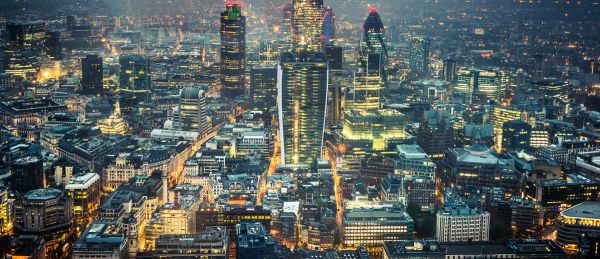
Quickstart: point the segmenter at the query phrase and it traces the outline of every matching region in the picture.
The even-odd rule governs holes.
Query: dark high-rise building
[[[257,67],[253,67],[251,70],[250,92],[250,96],[254,102],[256,108],[268,108],[276,105],[277,91],[277,71],[276,67],[270,67],[261,66]]]
[[[16,191],[23,194],[35,189],[44,188],[46,183],[45,176],[43,168],[43,162],[41,158],[37,157],[24,157],[16,160],[12,162],[12,190]]]
[[[532,126],[521,120],[513,120],[504,123],[502,131],[502,150],[527,149],[530,145],[531,134]]]
[[[311,53],[302,52],[298,53],[283,53],[278,68],[278,100],[279,122],[281,142],[281,156],[282,164],[288,165],[309,164],[316,158],[320,157],[323,143],[329,72],[327,64],[322,55],[318,53]]]
[[[445,59],[443,63],[443,72],[444,80],[450,82],[454,82],[457,72],[457,65],[455,61],[451,59]]]
[[[412,72],[420,76],[426,76],[429,72],[429,58],[431,45],[431,41],[429,38],[419,37],[413,37],[410,41],[410,48],[409,65]]]
[[[295,50],[300,52],[304,51],[311,52],[321,52],[323,47],[323,21],[324,13],[323,0],[292,0],[292,20],[293,42],[293,46]]]
[[[385,29],[381,18],[375,8],[372,8],[363,25],[363,36],[360,43],[360,48],[361,68],[366,71],[368,75],[377,74],[383,74],[388,61],[388,53],[386,45]]]
[[[328,6],[325,10],[323,20],[323,41],[324,39],[323,45],[326,47],[332,45],[335,38],[335,15],[331,7]]]
[[[76,25],[76,20],[75,16],[71,15],[67,15],[65,19],[65,29],[69,32],[73,30],[73,29]]]
[[[85,94],[94,95],[102,93],[103,87],[103,71],[102,58],[97,55],[87,55],[81,62],[82,71],[81,88],[82,93]]]
[[[35,21],[18,24],[10,23],[6,25],[6,30],[9,36],[8,40],[9,46],[16,47],[21,47],[26,49],[30,49],[34,51],[42,51],[44,47],[44,43],[46,36],[46,30],[47,26],[45,22],[41,21]]]
[[[237,3],[230,3],[226,5],[226,10],[221,13],[221,25],[220,29],[221,41],[221,48],[220,52],[221,62],[221,83],[222,87],[221,91],[222,97],[231,98],[244,94],[244,83],[246,43],[246,17],[242,15],[241,4]]]
[[[60,40],[60,32],[58,31],[48,31],[50,32],[46,32],[45,45],[45,53],[54,60],[61,60],[63,56],[62,52],[62,48]]]
[[[119,59],[120,68],[119,83],[119,90],[123,92],[133,93],[137,98],[145,99],[149,97],[151,89],[150,68],[150,61],[147,57],[140,55],[121,55]]]
[[[443,157],[447,148],[453,147],[453,130],[451,126],[451,114],[447,111],[430,110],[424,113],[423,120],[418,130],[417,141],[418,145],[434,160]]]
[[[341,70],[343,67],[343,48],[340,46],[328,45],[330,46],[326,46],[325,51],[326,56],[329,67],[332,70]]]

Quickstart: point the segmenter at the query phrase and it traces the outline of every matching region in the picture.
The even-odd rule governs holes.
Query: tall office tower
[[[360,109],[371,110],[380,108],[380,93],[386,79],[385,72],[385,68],[387,60],[387,52],[384,33],[384,27],[381,19],[375,8],[373,8],[365,21],[363,27],[364,33],[360,43],[359,53],[360,63],[359,69],[355,74],[352,90],[348,94],[346,100],[346,109]]]
[[[12,190],[16,191],[22,194],[26,193],[32,190],[45,187],[46,181],[43,166],[43,162],[41,158],[37,157],[24,157],[16,160],[12,162],[11,168],[12,174]]]
[[[323,0],[293,0],[292,24],[293,38],[293,47],[295,51],[300,52],[304,51],[309,52],[322,52],[323,36],[323,21],[324,13]]]
[[[202,135],[209,133],[212,128],[212,126],[208,118],[206,109],[207,107],[204,91],[199,88],[191,87],[185,87],[180,92],[177,121],[177,125],[180,129],[198,131]]]
[[[457,72],[457,66],[456,61],[455,61],[451,59],[447,59],[443,61],[443,72],[444,80],[448,82],[454,82]]]
[[[385,29],[382,21],[376,9],[372,8],[363,25],[363,37],[360,43],[360,48],[361,64],[362,68],[368,70],[370,73],[375,72],[380,72],[381,70],[385,70],[385,66],[387,65],[388,55],[386,44]],[[371,58],[370,55],[378,56],[381,61],[375,60],[373,64],[369,64]],[[383,64],[384,67],[379,67],[379,63]]]
[[[67,32],[69,32],[73,30],[73,29],[76,25],[76,20],[75,16],[71,15],[69,15],[65,17],[65,28]]]
[[[63,56],[62,52],[62,48],[60,40],[60,32],[58,31],[48,31],[50,32],[46,32],[45,45],[45,53],[54,60],[61,60]]]
[[[412,72],[420,76],[427,76],[429,72],[429,59],[431,44],[431,40],[428,38],[415,36],[411,38],[410,44],[409,63],[410,68]]]
[[[150,61],[147,57],[140,55],[127,54],[125,55],[121,55],[119,59],[120,69],[119,82],[120,84],[119,91],[133,93],[137,98],[146,99],[150,96],[151,87],[150,70]]]
[[[328,64],[330,69],[333,70],[341,70],[343,67],[343,48],[340,46],[331,45],[325,47],[325,52],[327,59]]]
[[[102,93],[103,87],[103,71],[102,58],[97,55],[88,55],[81,60],[82,73],[81,86],[81,90],[83,94],[95,95]]]
[[[287,165],[310,164],[314,158],[320,157],[323,142],[327,95],[329,73],[326,61],[320,53],[283,53],[278,68],[278,105],[282,164]]]
[[[242,15],[241,7],[241,3],[230,3],[226,5],[226,10],[221,13],[221,25],[220,29],[221,43],[220,55],[221,59],[221,76],[220,78],[222,87],[221,94],[227,98],[232,98],[244,94],[245,86],[244,81],[246,50],[246,17]]]
[[[323,22],[323,44],[325,47],[333,45],[333,42],[335,38],[335,15],[331,7],[329,6],[325,9],[324,13]]]
[[[292,28],[291,29],[292,24],[293,8],[292,4],[290,3],[289,3],[285,5],[283,9],[283,30],[286,35],[287,35],[291,32]]]
[[[269,108],[276,105],[277,91],[277,67],[258,66],[251,69],[250,92],[250,96],[254,102],[255,108]]]

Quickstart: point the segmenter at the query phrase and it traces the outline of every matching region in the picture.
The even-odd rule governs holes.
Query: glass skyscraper
[[[352,108],[359,109],[371,110],[380,108],[380,92],[385,81],[385,68],[387,61],[387,52],[384,33],[384,27],[381,19],[375,8],[373,8],[365,21],[363,27],[364,33],[360,43],[359,53],[360,65],[359,69],[355,74],[353,86],[353,90],[346,97],[347,110]]]
[[[327,63],[321,53],[283,53],[278,68],[278,105],[282,164],[291,165],[310,164],[313,159],[321,156],[325,119],[328,83],[328,68]]]
[[[296,51],[321,52],[323,43],[323,37],[324,33],[323,24],[324,13],[323,0],[293,0],[292,24],[293,34],[293,46]]]
[[[119,82],[120,84],[119,91],[133,93],[136,97],[145,99],[149,97],[151,89],[150,70],[150,62],[147,57],[140,55],[132,55],[128,54],[126,55],[121,55],[119,59],[120,69]]]
[[[221,25],[220,29],[221,43],[220,55],[221,59],[220,81],[222,86],[221,95],[227,98],[232,98],[243,94],[245,85],[244,74],[245,70],[246,46],[246,17],[242,15],[241,8],[241,4],[237,3],[230,3],[226,5],[226,10],[221,13]]]
[[[102,93],[103,87],[103,71],[102,58],[97,55],[88,55],[81,60],[82,75],[81,84],[81,90],[83,94],[87,94],[94,95]]]

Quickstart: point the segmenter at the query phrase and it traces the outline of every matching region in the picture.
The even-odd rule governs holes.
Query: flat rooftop
[[[588,201],[581,203],[561,212],[562,217],[563,216],[575,218],[594,219],[600,219],[600,202]]]

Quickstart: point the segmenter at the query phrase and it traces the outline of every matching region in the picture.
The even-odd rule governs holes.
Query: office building
[[[127,257],[127,245],[126,230],[122,224],[116,221],[109,221],[97,220],[92,222],[79,238],[77,240],[73,246],[72,255],[73,259],[85,259],[89,258],[112,259],[119,259]]]
[[[345,111],[342,123],[343,127],[342,134],[346,142],[353,143],[359,142],[364,144],[364,152],[370,153],[376,151],[392,150],[395,142],[403,139],[406,135],[404,128],[405,116],[401,113],[393,109],[380,109],[371,111],[355,109]],[[351,145],[354,147],[358,147],[358,145]]]
[[[242,259],[267,258],[276,258],[275,250],[278,242],[273,238],[261,223],[252,221],[247,222],[241,222],[235,226],[235,230],[237,238],[236,243],[236,259]]]
[[[6,31],[8,35],[8,43],[10,47],[22,48],[26,50],[31,50],[35,53],[41,53],[44,48],[44,42],[46,37],[46,33],[47,25],[44,21],[29,21],[31,22],[19,23],[10,23],[6,24]]]
[[[323,46],[323,38],[324,32],[323,23],[323,19],[325,11],[323,4],[323,0],[292,0],[292,12],[291,23],[293,35],[293,47],[295,51],[301,52],[318,53],[322,52]]]
[[[150,59],[142,55],[132,54],[127,54],[123,55],[120,55],[119,60],[120,69],[119,80],[119,91],[126,93],[131,93],[138,98],[144,100],[150,97],[151,93],[150,63]]]
[[[512,150],[522,150],[530,148],[531,139],[531,135],[532,129],[530,125],[523,121],[519,120],[504,122],[502,132],[502,145],[501,147],[503,151]]]
[[[452,122],[452,116],[449,111],[444,110],[440,111],[436,110],[429,110],[424,113],[422,122],[420,123],[417,135],[417,144],[434,160],[442,158],[447,148],[450,148],[454,146],[454,131],[451,126]]]
[[[138,254],[138,258],[200,258],[223,259],[229,258],[228,250],[229,242],[228,233],[226,227],[208,227],[207,229],[196,234],[171,234],[161,235],[156,241],[156,246],[153,252],[148,253],[152,256],[146,256]]]
[[[327,97],[329,72],[327,64],[321,54],[299,53],[283,53],[278,68],[278,96],[279,128],[281,144],[281,163],[287,165],[310,164],[314,158],[320,157],[323,143]],[[320,2],[320,0],[299,0],[294,3],[312,6],[312,2]]]
[[[453,185],[465,189],[475,188],[479,190],[484,189],[489,189],[495,187],[499,187],[504,188],[506,193],[519,194],[520,181],[509,161],[497,156],[486,147],[479,145],[474,145],[463,148],[452,148],[448,149],[445,156],[440,162],[438,166],[438,175],[443,183],[447,186]]]
[[[12,225],[13,227],[12,220],[13,222],[12,216],[11,207],[9,207],[9,195],[8,197],[9,192],[8,188],[5,186],[0,186],[0,236],[4,236],[11,231],[12,231]]]
[[[86,174],[77,175],[72,178],[65,187],[65,189],[68,195],[73,201],[73,209],[74,215],[77,220],[85,221],[97,211],[100,205],[100,193],[101,187],[100,176],[95,173],[84,173]]]
[[[381,92],[386,80],[386,70],[388,55],[385,39],[384,28],[381,18],[375,9],[372,9],[365,21],[363,27],[364,32],[360,41],[359,52],[359,59],[360,65],[358,71],[355,73],[352,88],[346,96],[346,110],[353,109],[360,109],[371,110],[380,108],[380,98]]]
[[[48,256],[53,255],[58,251],[61,244],[66,241],[71,234],[73,223],[73,202],[71,198],[61,191],[56,189],[49,188],[47,189],[39,189],[30,191],[24,195],[17,198],[14,204],[14,229],[16,233],[24,235],[37,235],[43,237],[49,250]]]
[[[94,95],[101,94],[103,91],[103,71],[102,58],[97,55],[88,55],[81,60],[82,73],[81,82],[81,90],[83,94]]]
[[[434,180],[428,177],[424,176],[416,176],[409,180],[406,180],[407,204],[415,204],[419,207],[421,211],[433,211],[435,208],[435,194],[436,188]]]
[[[444,207],[436,215],[436,239],[442,242],[480,241],[488,241],[490,237],[489,235],[490,225],[490,213],[481,209],[471,208],[464,202],[463,198],[448,191],[445,196]]]
[[[415,74],[421,76],[427,76],[429,72],[429,67],[430,63],[429,59],[431,48],[431,39],[419,36],[414,36],[410,38],[409,64],[411,71]]]
[[[416,177],[425,177],[434,180],[435,176],[436,166],[433,162],[423,150],[417,145],[396,145],[396,151],[399,155],[395,160],[394,173],[401,175],[405,178],[410,180]]]
[[[499,100],[501,87],[501,72],[494,70],[487,70],[472,68],[461,68],[456,73],[456,80],[454,90],[463,95],[465,103],[471,103],[473,100],[475,95],[480,95],[484,96],[489,100]]]
[[[343,52],[343,48],[340,46],[330,45],[325,47],[325,52],[330,70],[342,70],[343,68],[343,59],[344,61]]]
[[[549,259],[551,258],[564,259],[568,258],[567,254],[554,241],[537,239],[522,239],[518,240],[498,241],[472,242],[442,242],[435,240],[402,241],[396,242],[386,242],[384,248],[383,258],[390,259],[425,258],[436,259],[471,258],[544,258]]]
[[[328,46],[333,45],[333,41],[335,40],[335,14],[330,6],[327,6],[324,11],[323,22],[323,46]]]
[[[254,108],[261,108],[265,109],[270,108],[276,105],[277,95],[277,67],[270,67],[260,66],[251,68],[250,77],[250,89],[249,94],[252,99],[254,103]]]
[[[12,176],[12,190],[24,194],[32,190],[43,188],[46,186],[46,178],[43,167],[43,163],[42,158],[38,157],[29,156],[27,157],[19,158],[12,162],[11,166]]]
[[[562,207],[570,207],[585,201],[594,201],[599,199],[600,183],[587,179],[565,180],[551,179],[543,180],[527,185],[526,192],[528,196],[541,204],[545,211],[552,211],[557,212]]]
[[[244,78],[246,57],[246,17],[242,15],[241,3],[235,3],[231,2],[226,5],[225,11],[221,13],[220,24],[220,32],[221,42],[220,51],[221,65],[220,69],[221,95],[227,98],[232,98],[241,95],[245,93],[245,82]]]
[[[200,137],[207,134],[213,129],[207,113],[207,105],[204,91],[199,88],[187,87],[180,90],[179,99],[179,105],[177,111],[178,115],[175,119],[175,123],[180,130],[191,131],[195,131],[200,133]]]
[[[443,79],[448,82],[452,83],[456,80],[457,70],[457,66],[456,61],[455,61],[451,59],[445,59],[443,63]]]
[[[45,51],[46,55],[50,57],[53,60],[60,60],[63,58],[62,47],[60,39],[60,32],[58,31],[48,31],[47,33],[46,31],[45,44]]]
[[[365,246],[366,247],[382,247],[385,241],[390,241],[411,240],[413,235],[414,225],[413,219],[401,208],[384,207],[382,208],[357,208],[344,210],[342,222],[342,242],[344,246],[351,247]]]
[[[560,212],[560,218],[558,219],[557,236],[556,241],[569,252],[574,252],[578,250],[578,244],[579,238],[583,237],[584,234],[596,234],[600,233],[600,202],[592,201],[587,201],[578,204],[564,211]]]

